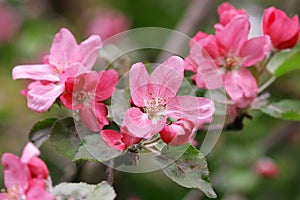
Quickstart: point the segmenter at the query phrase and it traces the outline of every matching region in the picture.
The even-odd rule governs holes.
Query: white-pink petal
[[[98,55],[98,51],[102,46],[101,38],[97,35],[93,35],[88,38],[88,39],[84,41],[77,47],[75,52],[74,57],[75,60],[82,63],[86,68],[91,69],[95,63],[97,59]]]
[[[51,83],[45,84],[45,85],[38,81],[34,82],[30,84],[30,89],[27,94],[27,102],[28,108],[34,111],[39,112],[44,112],[48,110],[51,106],[64,90],[64,84],[57,84]]]
[[[21,158],[21,162],[27,164],[29,162],[31,158],[36,157],[40,155],[40,151],[39,150],[33,143],[29,142],[28,142],[25,147],[22,154]]]
[[[212,117],[215,111],[214,102],[209,99],[200,97],[188,96],[177,96],[168,102],[167,106],[167,110],[168,116],[178,119],[180,118],[187,119],[194,122],[197,128],[200,121],[201,120],[206,119]]]
[[[73,56],[75,55],[71,52],[74,52],[78,46],[76,41],[74,37],[70,31],[67,29],[63,28],[55,35],[50,51],[49,60],[50,64],[56,67],[60,70],[64,69],[65,66],[69,65],[72,60],[73,62]]]
[[[184,63],[183,59],[177,56],[173,56],[169,58],[166,61],[160,65],[153,71],[151,75],[150,80],[151,85],[155,85],[156,89],[151,91],[153,96],[155,97],[170,98],[175,97],[182,83],[184,76]]]
[[[50,65],[46,64],[38,64],[36,65],[21,65],[14,67],[14,68],[12,72],[12,76],[14,80],[17,79],[23,79],[42,80],[46,80],[55,82],[60,80],[59,76],[55,68]]]
[[[134,107],[129,109],[125,112],[124,119],[122,125],[122,127],[126,127],[128,131],[128,134],[134,136],[134,137],[143,138],[149,139],[150,138],[155,134],[162,130],[166,121],[165,118],[154,122],[149,119],[148,118],[147,114],[143,113],[139,108]]]
[[[147,98],[148,92],[148,86],[150,79],[149,75],[144,65],[144,64],[139,62],[139,63],[134,64],[131,68],[129,73],[129,77],[130,91],[132,99],[135,105],[139,106],[141,107],[145,105],[145,98]]]

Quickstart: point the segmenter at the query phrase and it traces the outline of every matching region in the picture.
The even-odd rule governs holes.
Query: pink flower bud
[[[254,167],[257,174],[263,177],[270,178],[274,178],[278,175],[279,171],[277,166],[275,162],[272,160],[268,158],[264,158],[257,161]]]
[[[195,131],[195,127],[194,123],[188,120],[184,119],[179,119],[179,120],[170,124],[165,126],[160,132],[161,139],[166,143],[170,145],[177,146],[181,145],[188,142],[192,141],[192,137]]]
[[[263,20],[263,30],[264,34],[269,35],[271,39],[273,46],[277,49],[284,49],[291,48],[297,44],[299,36],[300,30],[298,15],[294,15],[291,19],[281,10],[277,9],[273,7],[270,7],[264,11]]]

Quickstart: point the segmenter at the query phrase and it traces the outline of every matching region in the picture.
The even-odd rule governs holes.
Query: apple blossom
[[[4,173],[4,182],[8,192],[0,193],[0,200],[11,200],[16,199],[37,200],[41,199],[48,200],[54,200],[54,198],[47,190],[46,183],[48,180],[49,173],[47,167],[43,161],[37,157],[41,153],[33,144],[29,142],[25,147],[22,154],[21,158],[9,153],[3,154],[2,159],[2,163],[5,168]]]
[[[118,81],[118,75],[116,71],[112,70],[108,70],[106,71],[101,71],[99,72],[93,71],[86,73],[84,73],[76,77],[70,78],[65,82],[65,86],[66,92],[59,97],[64,106],[72,110],[79,110],[80,118],[84,125],[93,131],[97,131],[101,130],[104,126],[110,124],[106,117],[107,113],[107,108],[103,101],[111,97],[115,89],[115,87]]]
[[[21,65],[14,67],[12,74],[14,80],[17,79],[27,79],[34,80],[28,86],[26,91],[28,108],[38,112],[43,112],[49,109],[56,99],[58,97],[62,94],[65,89],[65,82],[69,77],[74,77],[83,72],[91,70],[97,58],[97,52],[101,45],[101,40],[99,36],[93,35],[79,45],[77,43],[74,37],[70,31],[64,28],[62,28],[55,36],[48,56],[45,60],[43,64],[25,65]]]
[[[248,39],[248,35],[250,27],[248,16],[244,15],[237,15],[227,24],[221,29],[217,28],[215,36],[200,32],[191,40],[190,45],[191,48],[190,53],[185,60],[185,69],[195,72],[194,78],[197,86],[201,88],[208,88],[213,89],[223,86],[213,83],[216,77],[210,74],[215,69],[215,74],[220,73],[223,79],[223,85],[230,98],[235,102],[237,106],[242,108],[248,106],[253,101],[257,94],[257,84],[255,79],[248,69],[246,67],[252,66],[263,59],[270,52],[270,41],[268,36],[264,36]]]
[[[211,100],[204,98],[188,96],[176,96],[184,76],[183,74],[184,70],[183,61],[180,57],[172,56],[154,70],[150,77],[145,67],[142,63],[137,63],[133,65],[130,71],[129,76],[130,91],[134,107],[129,108],[125,113],[123,123],[122,121],[122,126],[128,130],[128,134],[135,137],[148,139],[163,129],[166,123],[168,117],[175,119],[183,118],[192,121],[197,126],[200,120],[210,118],[214,112],[214,105]]]

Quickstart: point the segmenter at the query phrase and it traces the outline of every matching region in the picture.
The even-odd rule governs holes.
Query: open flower
[[[41,152],[31,143],[27,143],[26,147],[25,147],[21,158],[9,153],[4,153],[2,159],[2,163],[5,168],[4,173],[4,182],[8,192],[0,193],[0,200],[10,200],[19,199],[38,200],[42,199],[47,200],[53,200],[54,198],[47,190],[46,183],[48,179],[49,173],[47,167],[43,161],[37,157]]]
[[[291,48],[297,44],[299,38],[300,30],[298,15],[294,15],[291,19],[282,11],[273,7],[270,7],[264,11],[263,20],[263,30],[264,34],[269,35],[271,39],[273,46],[277,49],[284,49]]]
[[[72,110],[79,110],[80,118],[84,125],[93,131],[97,131],[101,130],[104,126],[110,124],[106,117],[107,113],[106,105],[101,102],[111,97],[115,89],[116,85],[118,81],[118,75],[116,71],[112,70],[108,70],[106,71],[101,71],[99,72],[93,71],[85,73],[73,78],[69,78],[65,83],[66,92],[59,97],[64,106]]]
[[[124,119],[121,126],[128,130],[128,134],[136,137],[149,139],[155,134],[160,132],[165,126],[167,118],[170,117],[175,120],[181,118],[190,120],[197,126],[200,120],[208,118],[212,116],[214,112],[214,105],[212,101],[208,99],[189,96],[177,96],[177,93],[181,85],[184,76],[183,72],[184,72],[183,60],[177,56],[173,56],[155,69],[150,77],[145,67],[142,63],[137,63],[133,65],[130,71],[129,76],[130,91],[134,107],[132,107],[125,112]]]
[[[70,31],[64,28],[62,28],[55,36],[50,51],[50,53],[43,64],[27,65],[20,65],[15,67],[12,73],[13,79],[30,79],[34,81],[29,85],[25,93],[27,97],[28,108],[38,112],[43,112],[49,109],[56,99],[58,97],[62,94],[65,89],[65,82],[68,78],[77,76],[79,74],[91,70],[97,58],[97,52],[101,45],[101,40],[99,36],[93,35],[79,45],[77,43],[74,37]]]
[[[250,27],[248,16],[244,15],[237,15],[225,26],[221,29],[216,29],[216,35],[210,35],[200,32],[191,40],[190,45],[191,48],[189,56],[185,60],[185,69],[195,72],[195,76],[193,77],[198,87],[211,88],[217,88],[223,85],[227,93],[237,106],[242,108],[248,106],[253,101],[257,94],[257,82],[249,70],[245,68],[254,65],[263,59],[270,51],[270,40],[268,36],[262,36],[248,39],[248,35]],[[222,77],[223,81],[222,85],[214,83],[219,73]]]

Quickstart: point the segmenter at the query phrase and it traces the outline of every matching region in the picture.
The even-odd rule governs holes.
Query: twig
[[[258,94],[265,90],[265,89],[273,83],[276,79],[276,77],[274,76],[272,77],[261,86],[258,88]]]
[[[108,163],[108,165],[105,172],[105,176],[107,181],[110,185],[113,185],[114,177],[114,171],[113,166],[114,168],[114,164],[113,160],[110,160]]]

